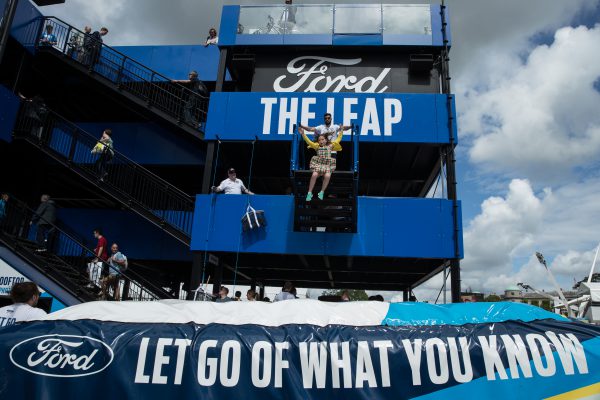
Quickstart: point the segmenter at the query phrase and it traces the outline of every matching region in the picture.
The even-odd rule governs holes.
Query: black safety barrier
[[[97,262],[94,251],[88,248],[78,239],[73,237],[55,224],[40,217],[23,202],[11,196],[7,202],[4,215],[0,220],[0,241],[55,283],[60,287],[83,302],[101,299],[110,300],[127,300],[146,301],[173,298],[169,293],[129,268],[118,272],[106,262]],[[113,278],[108,278],[112,271]]]
[[[56,17],[46,17],[36,21],[35,26],[38,28],[29,30],[36,36],[30,42],[40,51],[50,51],[63,53],[70,60],[87,67],[89,71],[97,74],[108,80],[119,89],[143,100],[148,108],[156,109],[182,124],[192,127],[196,130],[202,131],[206,118],[209,98],[177,83],[98,40],[92,35],[83,32]],[[51,44],[42,40],[47,27],[51,27],[55,40]]]
[[[94,184],[113,198],[159,227],[186,245],[190,243],[193,220],[194,200],[188,195],[112,148],[103,145],[99,142],[100,134],[95,137],[36,101],[25,101],[22,106],[14,130],[14,138],[22,138],[35,145],[58,161]]]

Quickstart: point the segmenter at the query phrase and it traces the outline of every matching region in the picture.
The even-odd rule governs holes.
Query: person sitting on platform
[[[332,115],[329,113],[324,113],[324,124],[319,125],[315,127],[310,127],[299,124],[299,128],[301,128],[307,131],[314,132],[314,140],[317,141],[320,134],[325,134],[330,142],[333,142],[337,139],[338,135],[342,135],[344,130],[352,129],[352,126],[339,125],[332,122]],[[335,145],[331,153],[332,158],[336,158],[337,154],[337,151],[341,151],[341,147]]]
[[[282,301],[287,300],[296,299],[295,294],[291,293],[295,291],[295,288],[291,281],[286,281],[283,287],[281,292],[277,294],[273,301],[274,302]]]
[[[219,291],[218,294],[219,296],[216,300],[217,303],[220,303],[234,301],[229,297],[228,296],[229,290],[227,287],[223,286],[221,286]]]
[[[219,186],[213,186],[212,189],[214,192],[218,193],[222,192],[226,194],[239,194],[246,193],[244,194],[254,195],[254,193],[247,189],[241,180],[237,178],[236,172],[234,168],[230,168],[228,171],[228,178],[222,181]]]
[[[332,149],[336,148],[341,150],[340,142],[344,136],[340,133],[334,141],[330,142],[326,134],[321,134],[319,135],[316,143],[310,140],[306,135],[303,128],[299,128],[300,133],[309,147],[315,150],[317,154],[311,158],[310,165],[310,169],[312,173],[306,198],[307,202],[312,200],[313,196],[312,190],[313,191],[316,181],[319,176],[323,176],[323,182],[321,190],[318,194],[318,199],[323,200],[325,191],[330,182],[331,174],[336,170],[336,159],[332,155]]]

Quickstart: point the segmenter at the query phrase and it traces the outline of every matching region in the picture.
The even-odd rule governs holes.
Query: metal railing
[[[101,299],[145,301],[172,298],[172,296],[164,290],[130,269],[120,271],[103,261],[98,262],[93,251],[85,246],[81,241],[68,234],[53,223],[45,220],[23,202],[11,196],[5,206],[4,214],[0,216],[0,238],[15,251],[57,284],[83,301]]]
[[[149,108],[156,108],[179,122],[200,130],[206,120],[208,101],[207,97],[171,80],[165,76],[153,70],[98,40],[94,36],[83,32],[56,17],[45,17],[37,22],[39,29],[35,30],[36,38],[32,41],[39,50],[48,50],[61,52],[70,59],[88,68],[90,72],[94,72],[113,83],[121,90],[127,92],[144,101]],[[42,43],[42,36],[46,31],[47,27],[52,27],[52,34],[56,38],[53,43]]]
[[[194,202],[193,198],[128,158],[113,148],[99,145],[99,137],[95,137],[59,115],[37,102],[23,102],[13,133],[16,138],[23,138],[37,146],[108,193],[117,200],[157,225],[184,243],[189,245],[193,221]]]

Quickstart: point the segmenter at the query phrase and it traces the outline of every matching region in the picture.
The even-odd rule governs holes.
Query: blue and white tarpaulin
[[[171,301],[123,304],[95,302],[69,308],[50,315],[48,319],[0,329],[0,398],[98,399],[117,398],[157,399],[167,398],[312,399],[398,399],[471,398],[554,399],[597,398],[600,394],[600,327],[573,322],[535,307],[509,303],[484,303],[441,306],[413,303],[390,304],[377,302],[325,303],[309,300],[269,303],[234,302],[221,304]]]

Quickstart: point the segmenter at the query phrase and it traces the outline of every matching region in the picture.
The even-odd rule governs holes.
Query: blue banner
[[[456,127],[454,123],[450,130],[446,95],[436,94],[347,93],[259,93],[255,92],[237,93],[216,92],[211,94],[205,138],[209,140],[254,140],[256,136],[261,140],[291,140],[294,124],[315,126],[323,123],[323,115],[327,112],[332,114],[333,123],[347,125],[354,124],[359,126],[360,141],[371,142],[449,143],[451,134],[456,142]],[[343,134],[350,136],[350,129]],[[452,110],[454,110],[454,101],[452,97]]]
[[[146,399],[180,398],[299,399],[397,399],[424,398],[539,399],[561,395],[576,399],[572,392],[600,394],[600,327],[549,319],[530,322],[514,321],[459,325],[389,326],[355,326],[292,324],[271,327],[260,325],[188,324],[102,322],[90,320],[33,322],[0,330],[0,394],[0,398],[93,399],[131,398]]]

